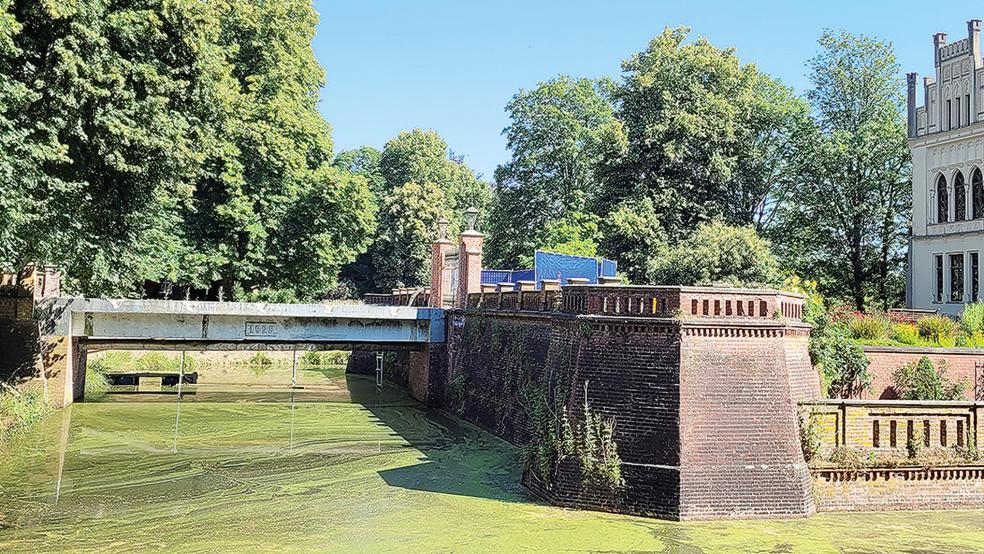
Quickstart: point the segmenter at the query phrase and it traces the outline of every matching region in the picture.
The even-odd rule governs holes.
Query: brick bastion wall
[[[815,511],[810,476],[802,454],[797,429],[797,402],[819,395],[819,380],[806,354],[809,328],[801,322],[802,297],[775,291],[709,288],[598,286],[575,285],[558,290],[488,292],[468,296],[468,307],[449,312],[447,346],[439,353],[411,353],[407,382],[412,390],[416,373],[431,373],[424,391],[415,394],[524,448],[532,443],[531,389],[539,384],[563,392],[555,408],[565,410],[573,427],[583,422],[585,398],[592,411],[615,422],[614,437],[621,458],[622,488],[605,488],[586,482],[576,457],[560,458],[549,482],[527,470],[523,482],[537,494],[555,504],[677,519],[740,518],[805,516]],[[429,358],[414,365],[413,356]]]

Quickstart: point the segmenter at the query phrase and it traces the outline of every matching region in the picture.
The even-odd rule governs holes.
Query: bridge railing
[[[389,293],[369,293],[364,296],[363,300],[366,304],[377,305],[425,307],[429,305],[431,291],[429,287],[419,287],[417,288],[402,288],[394,289]]]

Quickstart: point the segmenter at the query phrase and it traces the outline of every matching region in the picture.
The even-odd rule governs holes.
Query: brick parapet
[[[976,402],[913,401],[891,400],[818,400],[801,403],[801,407],[809,413],[818,427],[821,443],[821,455],[827,455],[836,448],[848,447],[870,453],[875,456],[902,455],[907,453],[909,437],[921,436],[924,447],[945,448],[955,452],[959,449],[979,446],[978,438],[983,430],[980,414],[984,407],[984,403]]]

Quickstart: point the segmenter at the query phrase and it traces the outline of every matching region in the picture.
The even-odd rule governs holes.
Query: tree
[[[32,261],[60,264],[67,272],[66,287],[91,294],[131,294],[137,281],[158,275],[158,268],[146,260],[173,252],[180,240],[170,230],[176,222],[175,208],[188,198],[201,150],[210,144],[208,127],[196,124],[206,117],[223,65],[209,33],[216,21],[206,8],[192,2],[165,7],[161,1],[147,0],[121,6],[100,2],[55,3],[4,0],[0,5],[0,168],[1,209],[5,230],[0,233],[0,258],[16,267]]]
[[[778,286],[782,281],[777,260],[771,252],[770,242],[758,236],[753,227],[730,227],[719,222],[700,224],[695,233],[670,249],[656,261],[648,282],[669,285],[709,285],[721,282],[740,287],[769,286]]]
[[[820,37],[820,52],[808,63],[814,88],[808,93],[816,124],[799,161],[801,177],[781,215],[782,225],[775,231],[787,262],[801,273],[816,275],[826,295],[849,296],[857,309],[864,309],[870,299],[887,308],[901,299],[900,276],[904,262],[907,223],[911,209],[908,150],[899,69],[891,44],[870,37],[827,31]]]
[[[510,162],[497,167],[495,174],[495,193],[489,225],[489,239],[486,256],[494,266],[519,267],[529,262],[535,248],[556,243],[559,238],[546,236],[565,225],[571,232],[570,222],[586,220],[585,206],[597,186],[595,171],[607,143],[622,134],[621,126],[615,118],[610,96],[613,83],[562,76],[539,84],[532,90],[520,90],[506,106],[512,123],[503,131],[512,154]]]
[[[429,282],[430,244],[434,240],[438,219],[450,217],[444,192],[436,184],[428,182],[421,183],[409,182],[393,189],[384,202],[382,209],[380,233],[372,250],[372,262],[375,272],[373,279],[376,286],[382,290],[400,287],[418,286]]]
[[[619,271],[631,282],[637,284],[647,284],[652,283],[659,260],[666,256],[667,238],[651,198],[645,198],[638,202],[625,201],[603,219],[600,226],[602,238],[600,239],[599,250],[603,255],[618,259]]]
[[[948,367],[945,361],[941,361],[936,367],[927,356],[923,356],[918,360],[901,366],[893,372],[893,379],[894,389],[902,400],[962,400],[965,383],[951,382],[945,377]]]
[[[368,181],[370,190],[379,199],[383,198],[387,192],[385,179],[382,173],[380,165],[381,161],[381,152],[375,148],[368,146],[364,146],[359,148],[342,152],[336,155],[333,165],[346,172],[364,177]]]
[[[624,123],[628,138],[621,149],[610,148],[600,171],[605,186],[593,205],[599,216],[627,201],[639,202],[648,197],[669,239],[678,240],[703,222],[718,219],[737,225],[767,225],[793,179],[789,170],[795,145],[807,120],[807,109],[791,90],[749,64],[741,65],[733,49],[718,49],[702,38],[685,45],[689,28],[667,29],[651,41],[648,48],[622,63],[624,78],[615,91],[618,118]]]
[[[280,273],[285,264],[279,257],[293,213],[305,210],[315,198],[331,199],[312,234],[345,237],[334,252],[288,262],[297,274],[322,275],[318,285],[332,281],[339,261],[352,260],[363,244],[373,206],[364,202],[365,179],[350,180],[328,170],[333,152],[329,127],[316,109],[324,76],[310,49],[317,17],[307,0],[257,3],[245,0],[136,0],[130,3],[1,1],[0,6],[0,160],[0,215],[8,225],[0,233],[0,258],[16,267],[30,261],[59,264],[68,276],[67,289],[91,295],[137,295],[144,280],[163,283],[165,292],[175,286],[207,287],[219,281],[227,292],[287,286]],[[353,198],[340,201],[343,192]]]
[[[469,206],[484,211],[490,201],[489,187],[460,159],[450,155],[446,142],[434,131],[413,130],[404,132],[387,142],[380,156],[379,171],[383,178],[385,195],[379,217],[378,235],[368,253],[343,270],[343,274],[354,284],[359,292],[420,285],[429,282],[430,245],[436,237],[437,221],[443,215],[451,221],[451,235],[464,224],[464,212]]]

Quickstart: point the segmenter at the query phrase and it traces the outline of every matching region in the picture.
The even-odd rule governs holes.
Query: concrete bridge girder
[[[40,323],[41,358],[38,363],[55,390],[53,397],[59,405],[69,404],[82,395],[84,388],[85,351],[119,348],[165,350],[249,350],[354,348],[420,351],[445,341],[444,310],[437,308],[343,304],[287,304],[146,300],[121,300],[70,298],[55,298],[41,301],[36,308]]]

